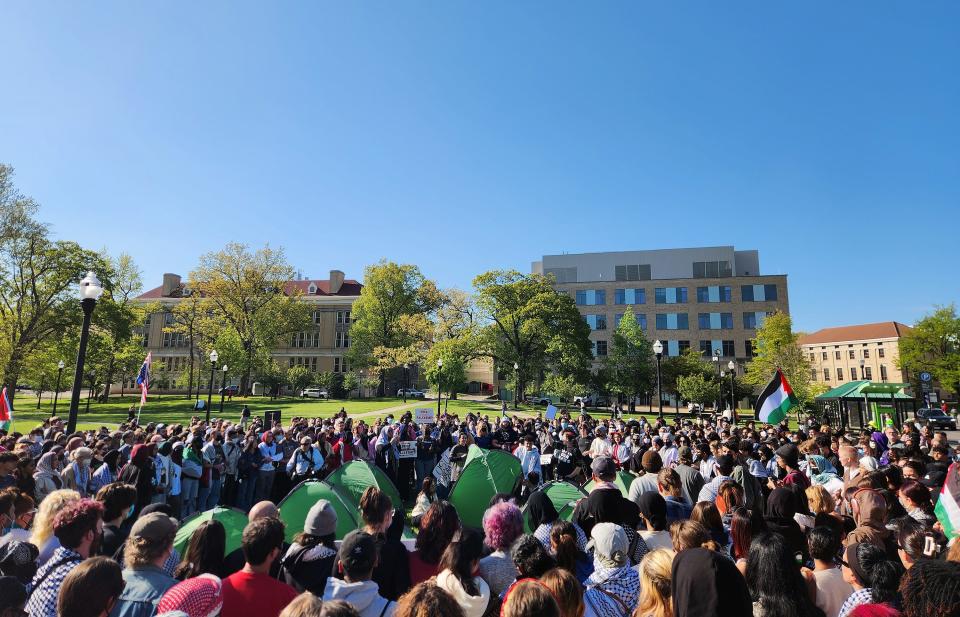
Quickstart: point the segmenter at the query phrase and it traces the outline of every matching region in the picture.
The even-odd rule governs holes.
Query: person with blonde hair
[[[675,554],[672,550],[664,549],[657,549],[645,555],[638,567],[641,585],[641,592],[637,608],[633,613],[633,617],[671,617],[673,613],[671,598],[671,570]]]
[[[41,502],[33,522],[32,533],[29,542],[38,548],[40,552],[37,562],[39,567],[44,565],[56,549],[60,547],[60,543],[53,533],[53,524],[56,514],[68,504],[77,501],[81,498],[77,491],[69,489],[59,489],[48,494]]]
[[[425,581],[416,585],[398,600],[394,617],[465,617],[464,612],[459,603],[447,592],[431,581]]]
[[[583,598],[584,589],[575,575],[565,568],[555,568],[548,571],[541,577],[540,581],[556,598],[560,611],[560,617],[584,617],[585,609]]]
[[[324,603],[319,597],[308,591],[299,594],[299,595],[283,609],[278,617],[322,617]]]

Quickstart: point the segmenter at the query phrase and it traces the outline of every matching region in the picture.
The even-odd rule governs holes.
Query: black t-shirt
[[[582,456],[579,450],[571,445],[571,446],[554,450],[555,473],[556,477],[561,478],[567,477],[575,471]]]
[[[518,441],[518,432],[511,428],[506,429],[501,429],[496,432],[497,440],[501,445],[501,447],[507,448]]]

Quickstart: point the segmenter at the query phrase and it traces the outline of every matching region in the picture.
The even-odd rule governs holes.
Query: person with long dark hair
[[[746,580],[754,603],[753,617],[825,617],[824,612],[816,606],[795,558],[796,553],[785,538],[778,533],[763,533],[752,540],[748,559]]]
[[[769,531],[783,535],[793,553],[801,555],[802,562],[808,561],[809,555],[805,537],[799,525],[794,518],[797,512],[797,498],[795,492],[783,486],[772,491],[767,500],[767,505],[764,520]]]
[[[531,495],[526,504],[526,513],[528,517],[530,528],[534,530],[533,534],[549,551],[551,544],[552,529],[561,522],[556,508],[545,491],[537,491]],[[587,539],[586,535],[581,528],[573,523],[569,523],[575,533],[577,545],[581,551],[586,549]]]
[[[849,613],[858,605],[872,603],[887,603],[899,608],[900,600],[898,585],[902,571],[901,565],[889,559],[883,549],[871,543],[853,543],[847,545],[841,563],[844,580],[851,584],[854,590],[841,607],[839,617],[848,617]]]
[[[744,579],[730,560],[718,552],[700,547],[692,547],[677,553],[673,561],[671,573],[671,598],[673,606],[673,614],[679,617],[744,617],[752,614],[752,607],[750,595]]]
[[[899,488],[898,494],[899,502],[903,507],[909,517],[929,529],[936,521],[929,488],[923,484],[913,479],[906,479]]]
[[[741,574],[746,575],[748,556],[753,537],[761,531],[760,526],[756,524],[755,518],[745,506],[737,506],[731,511],[730,526],[731,543],[730,548],[731,557],[735,560],[736,565]]]
[[[224,563],[226,543],[226,531],[224,526],[220,521],[212,519],[201,523],[192,534],[182,560],[175,569],[174,574],[175,578],[182,581],[203,574],[211,574],[221,578],[225,575]]]
[[[903,617],[958,617],[960,613],[960,563],[937,560],[922,560],[908,570],[901,583],[899,589],[903,597]]]
[[[911,517],[900,518],[897,534],[898,555],[903,566],[908,570],[914,566],[917,561],[924,559],[935,559],[941,551],[938,537],[935,533]]]
[[[474,575],[483,552],[483,542],[481,534],[473,529],[463,528],[452,542],[448,545],[441,558],[440,571],[436,578],[436,584],[450,594],[462,608],[466,617],[482,617],[487,612],[491,599],[491,593],[488,584],[480,577]]]
[[[410,579],[413,584],[421,582],[439,573],[440,559],[449,544],[460,528],[460,521],[455,508],[447,501],[438,501],[431,505],[423,515],[415,544],[415,550],[409,554]]]
[[[372,580],[378,584],[381,595],[391,601],[395,601],[411,587],[410,553],[402,541],[402,536],[405,522],[404,511],[400,508],[395,508],[389,525],[378,542],[379,554],[379,564],[374,570]]]
[[[591,558],[580,548],[576,525],[567,521],[558,520],[550,529],[550,544],[549,548],[556,561],[558,567],[565,569],[576,576],[581,585],[593,572],[593,564]]]

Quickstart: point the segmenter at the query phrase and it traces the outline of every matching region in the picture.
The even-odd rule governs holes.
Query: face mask
[[[125,518],[130,518],[133,516],[135,509],[135,504],[132,504],[128,510],[128,511]]]

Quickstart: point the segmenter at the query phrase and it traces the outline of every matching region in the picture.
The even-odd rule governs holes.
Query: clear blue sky
[[[2,77],[0,101],[0,160],[16,166],[18,187],[38,200],[57,233],[96,248],[133,254],[153,287],[165,270],[187,275],[199,255],[231,241],[284,246],[292,263],[316,279],[336,267],[359,279],[364,266],[382,257],[415,264],[442,285],[469,288],[473,275],[491,268],[527,269],[541,254],[726,244],[759,249],[764,272],[789,274],[791,309],[798,329],[885,320],[914,321],[937,303],[960,302],[960,5],[956,2],[381,2],[22,2],[0,6]]]

